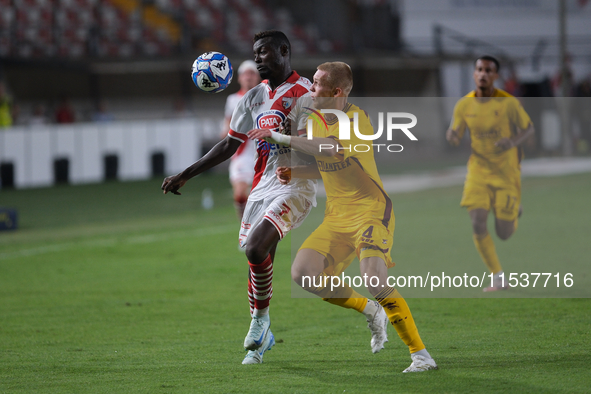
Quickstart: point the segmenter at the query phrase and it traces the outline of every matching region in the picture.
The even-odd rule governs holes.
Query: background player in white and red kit
[[[234,203],[238,217],[241,221],[254,177],[254,169],[256,149],[254,141],[249,140],[240,145],[236,153],[232,156],[229,168],[229,176],[233,191]],[[250,60],[243,61],[238,69],[238,82],[241,90],[228,96],[226,101],[224,123],[222,133],[222,139],[227,136],[233,112],[241,98],[251,89],[260,83],[260,76],[254,61]]]
[[[270,329],[269,304],[272,294],[273,260],[278,242],[292,229],[300,225],[315,203],[316,181],[306,179],[298,179],[288,185],[282,185],[276,177],[275,172],[278,167],[290,166],[293,162],[290,148],[260,140],[257,144],[257,157],[253,187],[246,206],[240,230],[240,244],[245,251],[249,264],[249,276],[248,291],[252,317],[249,331],[244,342],[244,347],[249,351],[242,364],[253,364],[262,362],[263,353],[274,345],[274,339]],[[253,129],[264,128],[278,131],[281,124],[287,121],[295,122],[296,127],[288,127],[287,130],[303,130],[308,116],[302,109],[302,104],[297,98],[309,95],[310,81],[301,77],[291,69],[290,59],[291,51],[290,43],[284,33],[277,31],[265,31],[255,35],[253,49],[258,71],[265,80],[243,96],[233,113],[228,137],[219,143],[202,158],[179,174],[165,178],[161,188],[166,193],[181,194],[177,191],[191,178],[230,158],[248,138],[247,133]]]

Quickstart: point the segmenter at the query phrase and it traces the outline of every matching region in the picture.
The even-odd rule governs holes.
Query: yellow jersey
[[[472,155],[469,162],[469,166],[474,166],[494,172],[500,168],[510,167],[519,169],[523,153],[521,148],[514,147],[504,151],[494,145],[501,139],[513,137],[517,132],[516,128],[527,129],[532,121],[517,98],[502,90],[496,88],[493,96],[489,98],[477,98],[474,91],[459,100],[454,109],[453,116],[450,127],[457,132],[460,138],[464,135],[465,129],[469,129],[471,140]]]
[[[365,112],[355,105],[348,103],[343,110],[351,122],[351,140],[339,140],[339,126],[336,117],[332,119],[324,117],[327,127],[318,123],[313,124],[313,136],[333,139],[341,145],[338,155],[330,157],[324,156],[314,156],[326,190],[327,198],[326,219],[352,224],[359,219],[366,219],[369,214],[378,217],[386,227],[393,218],[391,201],[384,189],[375,162],[372,142],[359,139],[353,131],[354,113],[358,115],[358,129],[361,134],[368,135],[373,135],[374,131],[370,120]]]
[[[0,128],[8,127],[12,126],[13,121],[11,113],[11,102],[7,99],[0,99]]]

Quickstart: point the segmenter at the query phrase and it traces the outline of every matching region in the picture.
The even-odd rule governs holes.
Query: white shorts
[[[279,234],[281,239],[291,230],[297,228],[308,215],[312,208],[312,203],[303,196],[293,195],[280,195],[267,198],[263,200],[254,201],[248,200],[242,220],[239,238],[239,242],[240,248],[245,249],[249,234],[262,220],[267,220],[275,227]]]

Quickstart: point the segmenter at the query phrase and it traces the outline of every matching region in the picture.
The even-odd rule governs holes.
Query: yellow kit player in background
[[[426,349],[420,337],[408,305],[396,289],[387,285],[387,269],[393,266],[390,256],[393,241],[394,219],[391,200],[385,192],[376,167],[373,151],[357,152],[354,146],[360,144],[368,147],[367,142],[357,137],[353,131],[353,119],[358,117],[358,130],[364,135],[373,135],[374,131],[367,114],[358,107],[346,101],[353,84],[351,68],[346,63],[338,62],[321,64],[314,76],[311,94],[314,108],[321,110],[342,110],[343,120],[351,130],[351,140],[339,140],[339,122],[337,116],[313,110],[314,114],[326,121],[313,124],[312,139],[297,138],[264,129],[249,131],[249,138],[265,138],[272,142],[289,146],[293,149],[314,156],[316,165],[290,168],[281,167],[276,171],[281,182],[289,183],[291,177],[306,178],[323,178],[327,199],[324,221],[305,241],[298,252],[292,267],[292,279],[306,290],[321,297],[332,304],[356,310],[366,316],[372,335],[371,346],[374,353],[379,352],[387,340],[387,326],[389,321],[410,350],[412,363],[404,372],[418,372],[437,369],[437,365]],[[379,279],[366,282],[367,288],[377,301],[370,301],[346,284],[341,284],[337,289],[331,290],[331,276],[340,276],[355,257],[359,257],[361,274]]]
[[[458,101],[455,107],[450,127],[447,131],[446,138],[454,146],[458,145],[467,128],[470,132],[472,153],[468,162],[468,169],[461,204],[468,209],[473,228],[473,238],[476,248],[489,270],[494,274],[492,286],[483,291],[503,290],[508,288],[507,279],[501,280],[502,268],[498,258],[492,238],[487,229],[487,218],[491,208],[495,217],[495,228],[499,239],[506,240],[513,234],[517,227],[518,218],[521,213],[521,177],[520,162],[524,153],[520,145],[533,134],[534,128],[530,118],[516,98],[504,91],[494,87],[494,82],[498,78],[499,64],[498,60],[490,56],[484,56],[476,59],[473,77],[477,88]]]

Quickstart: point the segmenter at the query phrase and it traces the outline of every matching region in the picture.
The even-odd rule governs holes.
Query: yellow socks
[[[497,255],[494,243],[490,234],[488,233],[484,236],[473,234],[473,238],[475,246],[485,264],[492,273],[495,274],[501,271],[502,268]]]
[[[330,278],[324,279],[329,276],[323,272],[317,276],[314,285],[320,284],[320,286],[308,290],[322,298],[323,300],[335,305],[355,310],[362,313],[368,301],[368,299],[354,290],[349,286],[345,284],[341,284],[341,286],[331,291],[330,288]],[[326,282],[327,286],[323,286]]]
[[[335,305],[337,305],[346,308],[353,309],[361,313],[363,313],[368,301],[367,297],[364,297],[350,288],[352,293],[351,297],[347,298],[323,298],[323,300]]]
[[[404,343],[408,346],[411,354],[426,349],[421,339],[410,310],[406,302],[396,289],[388,287],[381,291],[375,298],[384,309],[391,323]]]

